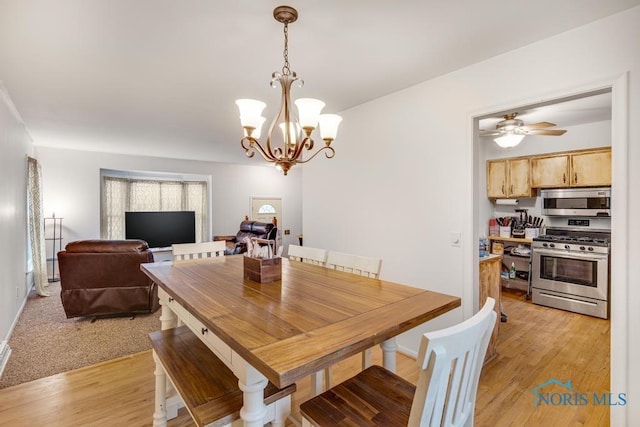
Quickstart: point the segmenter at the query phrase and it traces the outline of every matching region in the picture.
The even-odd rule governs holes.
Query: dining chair
[[[219,256],[223,256],[226,248],[226,241],[213,241],[211,242],[190,243],[178,244],[173,244],[172,249],[173,261],[179,261],[193,259],[206,258]]]
[[[372,278],[378,278],[381,267],[381,259],[332,251],[328,251],[326,262],[326,267],[338,270],[361,275]]]
[[[379,278],[382,260],[381,259],[333,251],[329,251],[327,255],[326,267],[337,270],[361,275],[366,277],[375,278]],[[371,366],[371,349],[367,349],[362,352],[362,369],[364,370]],[[332,384],[332,375],[330,367],[324,369],[324,375],[325,389],[329,389]]]
[[[288,247],[288,256],[290,260],[292,260],[309,263],[322,266],[325,266],[327,255],[327,251],[324,249],[314,248],[305,246],[301,246],[290,244]]]
[[[422,338],[417,361],[420,372],[416,386],[397,375],[379,366],[373,366],[340,384],[305,402],[300,407],[304,426],[362,425],[391,427],[396,426],[422,427],[451,426],[473,426],[475,402],[479,379],[490,337],[496,323],[495,300],[487,297],[486,303],[478,313],[462,323],[437,331],[425,333]]]

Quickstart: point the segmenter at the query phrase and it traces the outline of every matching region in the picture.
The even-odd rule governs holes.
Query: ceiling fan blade
[[[499,135],[500,133],[499,131],[495,130],[481,130],[483,129],[479,130],[479,135],[482,136],[488,136]]]
[[[562,135],[567,132],[566,130],[558,129],[533,129],[525,131],[526,134],[531,135],[541,135],[554,136],[558,136]]]
[[[536,129],[543,128],[552,127],[556,126],[556,124],[548,122],[538,122],[540,123],[535,123],[522,126],[521,125],[521,129],[526,129],[524,130],[531,129]]]

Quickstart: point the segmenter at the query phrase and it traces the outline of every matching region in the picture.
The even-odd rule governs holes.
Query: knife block
[[[243,256],[243,260],[244,278],[260,283],[272,283],[281,280],[282,270],[281,257],[273,258],[255,258],[247,256]]]

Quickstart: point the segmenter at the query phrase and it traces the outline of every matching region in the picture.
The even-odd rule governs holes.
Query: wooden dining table
[[[382,345],[384,366],[395,372],[396,336],[460,306],[462,301],[458,297],[282,258],[282,280],[263,284],[244,278],[242,254],[181,262],[142,263],[141,270],[159,286],[159,295],[163,310],[161,318],[163,329],[175,326],[175,316],[196,333],[202,340],[236,375],[244,395],[244,404],[241,415],[245,425],[254,426],[262,425],[262,417],[266,410],[262,401],[262,395],[268,380],[281,389],[374,345]]]

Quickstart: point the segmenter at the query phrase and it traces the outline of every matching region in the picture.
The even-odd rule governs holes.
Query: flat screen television
[[[195,243],[195,211],[159,211],[155,212],[125,212],[125,239],[138,239],[146,241],[150,248],[160,248],[169,247],[173,244],[182,243]]]

